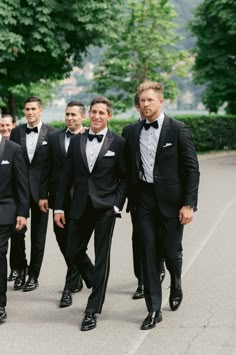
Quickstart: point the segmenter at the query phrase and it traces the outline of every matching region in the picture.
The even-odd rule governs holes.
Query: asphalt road
[[[44,354],[57,355],[82,355],[86,354],[117,355],[124,354],[135,355],[170,354],[223,355],[236,354],[236,236],[235,232],[236,206],[236,152],[226,154],[220,154],[200,157],[201,180],[198,212],[195,214],[193,223],[185,228],[184,245],[183,287],[184,295],[183,303],[177,312],[170,311],[168,303],[169,289],[169,279],[168,274],[163,284],[163,322],[157,325],[155,329],[148,331],[141,331],[140,326],[147,313],[144,300],[132,300],[132,295],[136,287],[136,281],[133,274],[131,246],[131,226],[129,216],[124,211],[122,219],[117,221],[113,240],[111,258],[111,270],[103,313],[98,318],[97,328],[89,332],[81,332],[79,328],[89,291],[85,288],[73,297],[73,306],[61,310],[58,306],[66,269],[52,231],[52,224],[50,220],[44,261],[39,281],[40,285],[36,291],[25,293],[13,290],[13,284],[8,282],[8,319],[0,325],[0,355],[40,355]],[[93,257],[92,242],[88,253]]]

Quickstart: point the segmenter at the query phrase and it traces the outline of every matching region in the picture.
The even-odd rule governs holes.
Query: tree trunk
[[[14,117],[15,117],[16,111],[15,102],[15,98],[13,94],[11,92],[8,96],[8,101],[7,105],[8,113]]]

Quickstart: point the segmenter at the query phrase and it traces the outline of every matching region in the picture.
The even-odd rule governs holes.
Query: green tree
[[[0,105],[13,114],[15,110],[14,93],[20,85],[29,86],[42,80],[54,80],[61,79],[70,72],[73,66],[81,63],[82,56],[86,51],[89,45],[93,44],[98,45],[105,39],[109,31],[109,28],[116,15],[116,9],[120,1],[112,0],[1,0],[0,7]]]
[[[236,112],[236,23],[236,4],[235,0],[206,0],[197,8],[195,18],[190,26],[197,39],[195,51],[196,57],[194,68],[194,78],[197,83],[205,84],[206,88],[202,100],[210,112],[217,112],[222,105],[225,104],[227,113],[235,114]]]
[[[161,81],[165,87],[165,97],[171,99],[175,98],[178,91],[175,83],[171,79],[173,75],[184,75],[186,71],[186,63],[187,53],[182,50],[176,50],[176,44],[179,38],[175,31],[176,25],[173,20],[176,14],[172,6],[168,0],[128,0],[123,8],[123,11],[117,14],[117,24],[111,33],[109,46],[104,53],[104,57],[95,72],[94,79],[95,83],[93,89],[97,92],[107,94],[116,105],[117,109],[124,110],[132,105],[133,96],[139,83],[147,79]]]

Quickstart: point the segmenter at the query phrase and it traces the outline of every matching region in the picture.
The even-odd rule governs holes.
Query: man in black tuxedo
[[[71,139],[61,185],[56,198],[55,209],[55,222],[63,229],[65,222],[69,223],[68,230],[68,247],[67,252],[70,263],[77,262],[78,267],[85,282],[92,281],[92,291],[89,298],[81,326],[82,331],[90,330],[96,327],[96,313],[101,313],[104,301],[109,272],[111,242],[116,216],[120,216],[120,212],[125,201],[127,191],[125,158],[124,154],[125,140],[113,133],[106,126],[112,115],[112,104],[106,97],[97,97],[91,102],[89,111],[90,123],[90,129],[83,134],[76,135]],[[93,232],[95,240],[95,266],[88,264],[85,257],[88,243]],[[64,210],[65,195],[73,184],[74,192],[70,206],[69,215],[66,222],[64,213],[59,212]]]
[[[54,131],[55,129],[46,125],[41,121],[42,107],[41,100],[33,95],[25,101],[24,108],[24,113],[27,120],[27,124],[20,125],[13,129],[11,133],[10,139],[22,146],[23,154],[27,169],[27,174],[29,182],[30,196],[31,237],[31,247],[30,262],[28,270],[29,275],[27,281],[25,282],[27,263],[25,251],[25,235],[22,236],[20,243],[20,248],[21,252],[18,256],[19,274],[15,280],[14,285],[15,290],[31,291],[36,289],[38,286],[38,279],[42,263],[44,252],[46,237],[48,218],[48,213],[43,213],[40,209],[38,204],[40,179],[43,165],[47,151],[47,147],[48,135]]]
[[[170,118],[162,112],[163,94],[162,84],[150,81],[140,84],[138,91],[140,107],[146,119],[133,125],[127,138],[126,151],[129,169],[129,198],[137,207],[137,226],[140,232],[142,256],[142,266],[144,282],[144,292],[146,305],[149,312],[140,329],[144,330],[153,328],[156,324],[162,320],[161,307],[160,256],[160,246],[164,247],[164,253],[166,264],[171,280],[169,302],[170,306],[173,311],[177,310],[182,301],[183,295],[181,283],[182,259],[182,244],[183,226],[192,221],[194,211],[197,207],[197,200],[199,180],[199,168],[195,150],[189,130],[184,123]]]
[[[66,107],[65,118],[66,128],[63,129],[49,136],[47,148],[48,152],[41,177],[39,198],[40,196],[39,204],[41,211],[47,213],[49,208],[54,208],[56,194],[59,189],[60,181],[64,164],[65,166],[67,152],[71,137],[81,132],[83,129],[82,123],[85,118],[85,107],[80,101],[70,101]],[[72,298],[71,293],[79,292],[82,289],[83,285],[77,266],[73,265],[67,272],[66,282],[60,302],[60,307],[66,307],[72,305]],[[64,228],[58,227],[54,220],[54,234],[55,232],[57,242],[67,265],[68,265],[68,262],[66,254],[67,240],[67,223]],[[68,210],[72,191],[68,195],[65,202],[64,210],[66,220],[69,211]]]
[[[142,271],[141,252],[141,244],[138,231],[137,222],[137,209],[133,201],[128,198],[126,212],[130,212],[132,224],[132,246],[133,258],[134,274],[138,281],[138,286],[132,297],[134,300],[144,298],[144,294],[143,275]],[[139,100],[139,96],[136,94],[134,98],[134,103],[135,107],[140,114],[140,118],[139,121],[145,119],[145,117],[142,112],[140,108]],[[161,257],[160,262],[160,279],[162,284],[165,277],[165,272],[164,259],[165,258]],[[122,132],[122,136],[127,139],[129,132],[132,128],[133,124],[124,127]]]
[[[26,218],[28,217],[29,209],[29,194],[27,176],[27,170],[24,161],[22,151],[20,146],[10,141],[4,139],[0,133],[0,321],[6,318],[7,314],[5,309],[7,301],[6,295],[7,289],[7,261],[6,257],[8,246],[8,239],[11,237],[13,230],[20,230],[26,226]]]

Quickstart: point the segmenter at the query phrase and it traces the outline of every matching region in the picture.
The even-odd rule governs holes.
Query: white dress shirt
[[[38,128],[38,132],[32,132],[28,134],[26,134],[26,146],[28,157],[31,164],[32,159],[33,159],[37,144],[40,130],[42,126],[42,122],[40,121],[37,127]],[[33,127],[30,127],[27,123],[27,127],[31,129]]]
[[[106,128],[104,129],[98,133],[96,134],[102,134],[103,136],[103,138],[101,142],[98,142],[96,138],[91,141],[88,139],[87,138],[86,150],[86,154],[88,165],[90,172],[92,171],[96,161],[99,154],[104,141],[104,139],[107,133],[108,128]],[[90,127],[89,132],[89,134],[94,134]]]
[[[147,130],[143,127],[141,131],[139,142],[140,146],[141,159],[144,175],[143,177],[141,172],[140,176],[141,180],[145,181],[149,183],[153,183],[153,172],[156,154],[157,148],[162,127],[164,119],[164,113],[160,113],[162,114],[156,119],[158,122],[158,128],[151,127]],[[147,120],[146,118],[146,120],[147,123],[152,123]]]

